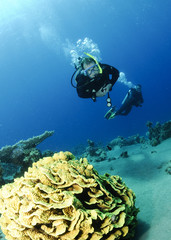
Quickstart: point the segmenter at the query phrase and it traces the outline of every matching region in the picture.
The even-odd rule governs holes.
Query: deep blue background
[[[55,130],[55,134],[41,145],[41,149],[62,150],[69,150],[75,145],[86,142],[88,138],[99,142],[107,142],[118,136],[127,136],[139,133],[144,136],[147,130],[146,123],[149,120],[155,123],[157,121],[164,122],[171,119],[171,85],[170,81],[171,57],[170,45],[171,41],[171,33],[170,29],[171,17],[170,13],[171,7],[170,0],[161,1],[147,0],[107,0],[103,1],[97,0],[23,0],[0,0],[0,147],[16,143],[17,141],[41,134],[46,130]],[[91,100],[78,98],[76,91],[70,84],[70,78],[74,70],[71,64],[71,59],[69,55],[65,55],[64,49],[68,41],[74,44],[79,39],[83,39],[87,37],[92,39],[98,46],[101,52],[102,62],[112,65],[125,73],[128,80],[135,84],[139,83],[143,86],[144,104],[142,108],[134,108],[128,117],[118,117],[110,121],[105,120],[103,116],[107,110],[106,103],[106,97],[98,99],[95,104]],[[128,89],[123,85],[117,82],[111,94],[112,102],[119,106]],[[46,39],[46,32],[41,36],[42,29],[48,30],[50,34]]]

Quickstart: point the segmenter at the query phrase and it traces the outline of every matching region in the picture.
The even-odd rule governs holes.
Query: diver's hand
[[[96,97],[101,97],[105,96],[107,92],[106,88],[101,88],[100,90],[96,92]]]
[[[102,97],[106,95],[106,93],[107,93],[111,90],[112,84],[110,84],[106,85],[106,86],[101,88],[100,90],[96,92],[96,97]]]

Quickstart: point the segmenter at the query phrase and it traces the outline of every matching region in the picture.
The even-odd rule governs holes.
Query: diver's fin
[[[104,118],[106,118],[108,120],[112,118],[114,118],[115,112],[114,112],[116,107],[114,106],[105,114]]]
[[[116,114],[116,112],[115,112],[111,114],[109,118],[110,119],[111,119],[115,118]]]

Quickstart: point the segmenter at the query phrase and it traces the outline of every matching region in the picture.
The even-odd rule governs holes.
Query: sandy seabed
[[[136,195],[136,205],[140,210],[138,217],[138,224],[135,237],[133,240],[169,240],[171,235],[171,176],[165,170],[170,166],[171,168],[171,137],[167,140],[163,141],[160,145],[153,147],[147,144],[137,144],[120,148],[119,146],[115,146],[113,150],[107,152],[107,157],[105,161],[92,163],[94,167],[101,175],[107,172],[113,175],[117,175],[121,176],[126,185],[134,191]],[[128,158],[121,158],[120,154],[126,150],[128,154]],[[114,160],[108,161],[108,159],[117,158]],[[1,239],[6,239],[1,235]]]
[[[98,170],[101,175],[107,172],[113,175],[117,175],[121,176],[126,185],[134,191],[136,195],[136,206],[141,210],[138,214],[138,224],[135,237],[133,240],[167,240],[171,239],[171,176],[165,170],[170,166],[171,170],[171,137],[167,140],[163,141],[160,145],[153,147],[147,144],[137,144],[120,148],[121,147],[117,146],[112,151],[108,152],[108,157],[112,158],[113,155],[117,160],[109,161],[105,161],[93,164],[94,168]],[[119,156],[123,151],[127,151],[129,158],[120,158]]]

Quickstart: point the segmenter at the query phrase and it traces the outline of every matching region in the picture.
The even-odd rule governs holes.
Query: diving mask
[[[93,73],[99,73],[99,68],[97,64],[95,64],[82,71],[85,76],[89,76]]]

